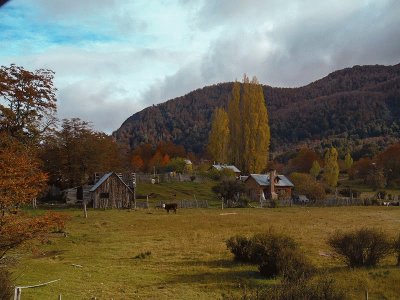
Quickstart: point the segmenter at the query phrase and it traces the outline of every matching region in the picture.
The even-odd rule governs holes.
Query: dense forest
[[[271,132],[271,150],[276,153],[293,149],[305,144],[323,147],[327,144],[336,144],[335,146],[350,148],[362,145],[364,141],[380,142],[383,147],[397,139],[400,135],[400,64],[393,66],[356,66],[334,72],[319,80],[299,88],[276,88],[263,85],[265,100],[269,111]],[[231,92],[233,83],[222,83],[196,90],[184,96],[173,99],[161,104],[151,106],[131,116],[122,125],[113,135],[121,143],[126,144],[133,148],[142,143],[150,143],[154,145],[161,141],[170,141],[184,146],[186,150],[198,153],[204,152],[211,125],[211,117],[215,107],[222,107],[226,109]]]

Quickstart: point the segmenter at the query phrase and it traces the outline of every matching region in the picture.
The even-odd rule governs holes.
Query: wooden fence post
[[[87,218],[88,217],[87,210],[87,204],[85,199],[83,202],[84,217]]]

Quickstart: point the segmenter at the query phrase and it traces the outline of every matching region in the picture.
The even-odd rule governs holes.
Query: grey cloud
[[[59,91],[58,115],[60,119],[67,118],[77,117],[87,121],[91,121],[96,129],[110,133],[119,127],[125,119],[129,117],[131,112],[143,109],[128,96],[122,96],[125,90],[119,90],[111,83],[102,83],[90,81],[82,81],[66,86]]]

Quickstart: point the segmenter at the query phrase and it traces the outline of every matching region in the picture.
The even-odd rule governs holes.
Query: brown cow
[[[176,215],[177,206],[179,206],[175,203],[171,203],[169,204],[164,204],[162,205],[163,207],[167,212],[168,214],[170,210],[173,210]]]

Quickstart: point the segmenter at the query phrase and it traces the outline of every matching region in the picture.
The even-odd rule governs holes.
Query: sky
[[[13,63],[30,70],[45,68],[55,71],[54,84],[57,90],[59,119],[76,117],[92,122],[95,129],[109,133],[117,129],[131,115],[151,105],[161,103],[207,85],[242,79],[245,72],[249,77],[256,76],[260,83],[278,87],[294,87],[304,85],[323,77],[336,70],[357,65],[379,64],[392,65],[400,63],[400,0],[285,0],[157,0],[12,0],[0,7],[0,65],[8,66]]]

